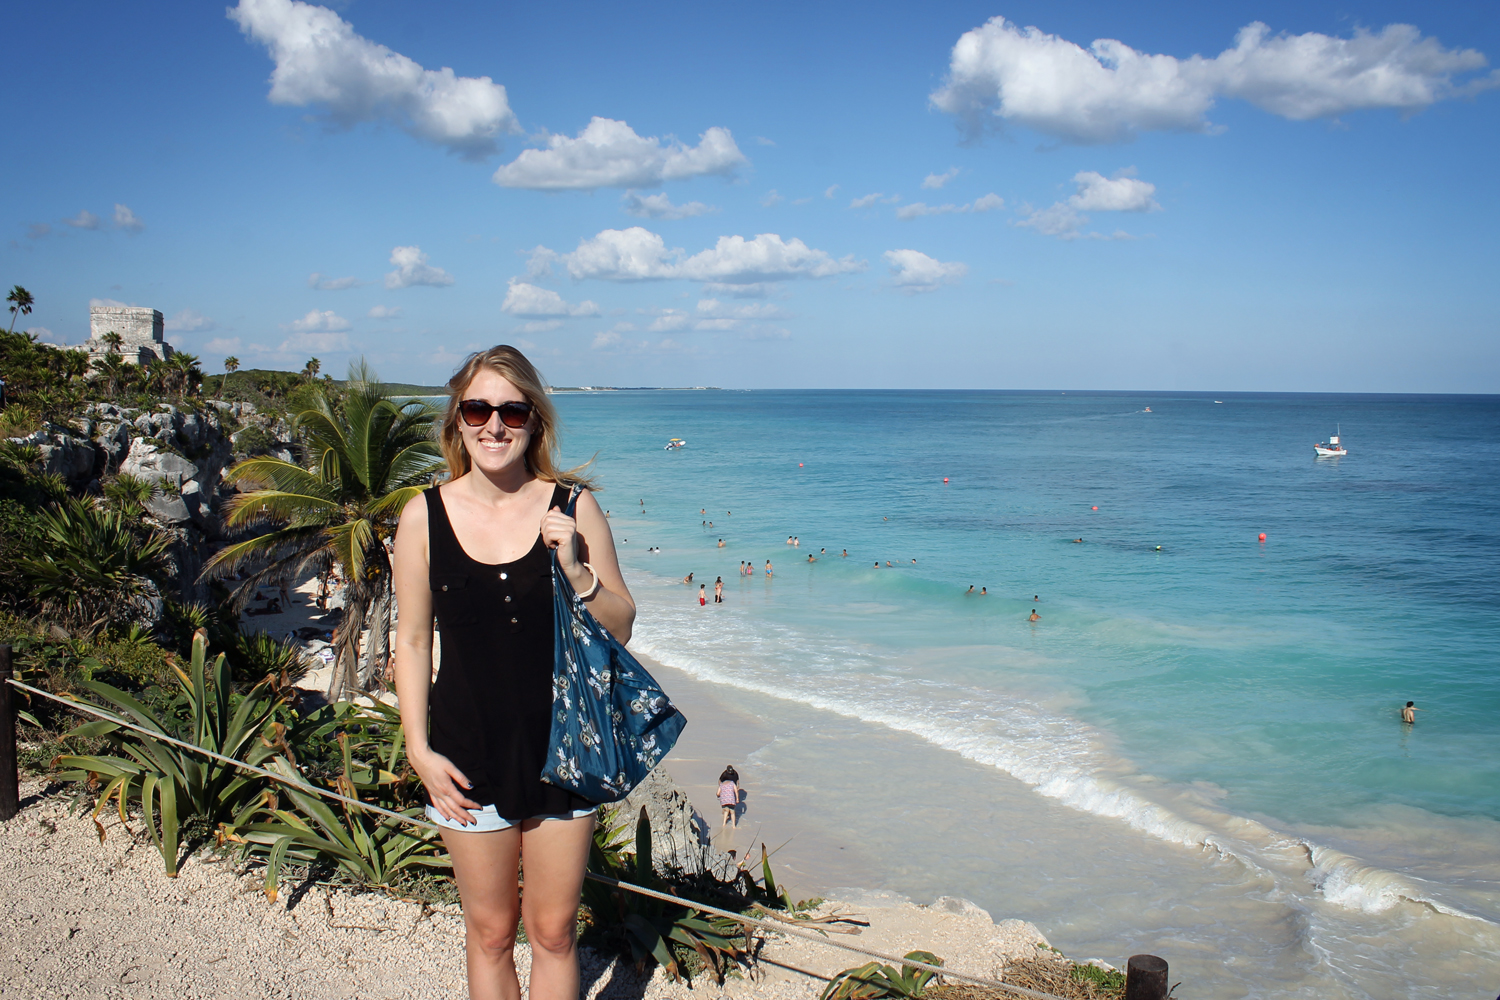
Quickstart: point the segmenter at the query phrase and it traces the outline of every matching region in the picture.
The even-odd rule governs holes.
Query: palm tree
[[[193,387],[201,382],[202,374],[198,366],[199,358],[195,355],[185,352],[177,351],[166,363],[165,376],[176,388],[179,401],[183,400]]]
[[[391,563],[384,541],[393,534],[403,506],[431,482],[442,461],[433,435],[440,413],[428,403],[413,399],[395,400],[362,360],[351,365],[345,398],[335,407],[320,389],[314,406],[297,414],[296,423],[306,445],[310,469],[266,455],[247,459],[226,472],[225,481],[260,487],[237,495],[226,507],[225,527],[271,526],[265,534],[223,548],[204,568],[203,579],[224,578],[242,568],[251,568],[250,576],[235,589],[230,602],[238,611],[260,586],[338,567],[346,583],[344,615],[339,628],[329,695],[332,700],[370,687],[386,663],[392,606]],[[365,627],[371,627],[370,640],[361,651],[360,640]]]
[[[302,374],[309,379],[315,379],[321,368],[321,363],[318,358],[313,357],[308,360],[305,366]]]
[[[12,303],[9,308],[12,315],[12,320],[9,332],[13,333],[16,320],[19,315],[28,315],[32,313],[34,304],[34,296],[21,286],[15,285],[6,298],[7,302]]]
[[[125,385],[129,382],[131,374],[130,366],[123,360],[120,354],[110,351],[95,362],[95,369],[105,381],[108,394],[112,397],[118,396]]]
[[[115,331],[109,331],[99,338],[106,346],[106,353],[119,355],[123,341],[123,337]]]
[[[225,375],[221,380],[218,389],[218,397],[222,398],[228,376],[240,367],[240,360],[235,356],[228,356],[224,358],[223,364],[225,371]]]

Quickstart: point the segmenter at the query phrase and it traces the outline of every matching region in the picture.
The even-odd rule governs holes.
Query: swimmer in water
[[[809,553],[807,560],[808,563],[812,563],[817,561],[816,557]]]
[[[843,549],[841,553],[841,557],[847,558],[848,556],[847,549]]]
[[[971,584],[965,594],[965,596],[969,596],[974,594],[975,588]]]
[[[720,538],[717,543],[717,548],[724,548],[725,544],[724,539]]]
[[[1401,712],[1401,719],[1403,723],[1410,724],[1414,724],[1415,720],[1415,712],[1421,710],[1416,707],[1412,701],[1408,701]]]
[[[1074,539],[1073,542],[1076,543],[1082,543],[1084,539],[1080,538]]]
[[[1034,608],[1027,620],[1033,622],[1040,620],[1041,617]]]
[[[683,578],[682,583],[686,585],[690,585],[693,580],[694,573],[690,572],[687,576]]]
[[[765,574],[768,578],[773,576],[773,570],[771,561],[768,559],[765,565]]]
[[[979,596],[987,596],[987,587],[982,587]]]

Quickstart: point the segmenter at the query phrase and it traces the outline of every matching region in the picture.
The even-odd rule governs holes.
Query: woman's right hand
[[[446,757],[429,749],[416,754],[408,753],[408,759],[421,779],[433,806],[444,818],[466,826],[477,822],[467,811],[482,809],[481,805],[468,798],[462,791],[472,789],[472,784],[460,770]]]

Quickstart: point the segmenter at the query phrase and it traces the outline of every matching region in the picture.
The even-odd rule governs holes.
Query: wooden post
[[[1162,958],[1152,955],[1133,955],[1128,959],[1125,995],[1125,1000],[1166,1000],[1168,993],[1168,963]]]
[[[14,817],[19,809],[18,780],[18,761],[16,740],[14,690],[9,683],[12,676],[12,647],[8,644],[0,644],[0,822]]]

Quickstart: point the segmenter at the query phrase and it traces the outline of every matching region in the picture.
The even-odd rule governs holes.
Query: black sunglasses
[[[515,429],[523,429],[534,409],[531,403],[515,401],[503,403],[497,406],[480,399],[464,399],[459,404],[459,412],[464,422],[471,427],[480,427],[487,424],[492,413],[498,412],[502,423],[506,426]]]

